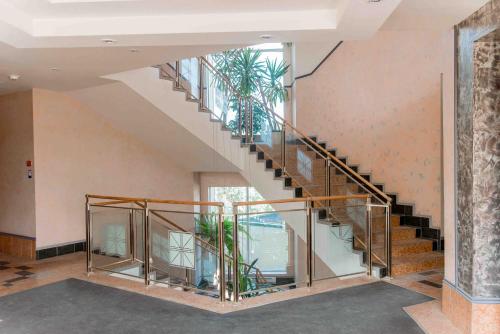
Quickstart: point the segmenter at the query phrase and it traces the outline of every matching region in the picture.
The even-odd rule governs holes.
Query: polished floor
[[[23,261],[0,254],[0,296],[7,296],[71,278],[96,283],[102,286],[114,287],[121,290],[152,297],[189,306],[212,313],[226,314],[249,309],[261,309],[266,305],[271,308],[278,302],[286,302],[288,306],[296,303],[294,299],[332,292],[346,290],[345,288],[362,286],[378,281],[364,276],[345,279],[328,280],[317,282],[310,288],[301,288],[254,298],[248,299],[238,304],[228,303],[222,304],[215,299],[157,286],[144,287],[143,283],[110,276],[105,273],[97,272],[87,276],[84,269],[85,257],[83,253],[77,253],[39,261]],[[436,334],[445,333],[459,333],[441,313],[440,306],[442,271],[429,271],[401,277],[386,281],[392,285],[398,285],[402,291],[410,290],[436,299],[428,299],[415,303],[401,304],[398,310],[406,312],[426,333]],[[3,331],[4,323],[0,321],[0,333],[16,333]],[[4,317],[0,310],[0,320]],[[351,311],[356,312],[356,308]]]

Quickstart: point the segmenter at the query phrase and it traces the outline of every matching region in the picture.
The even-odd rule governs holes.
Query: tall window
[[[284,59],[283,44],[279,43],[266,43],[262,44],[251,46],[252,49],[260,50],[262,53],[259,60],[265,63],[268,58],[271,62],[276,60],[278,64]],[[284,118],[284,103],[278,101],[275,107],[275,113]],[[283,84],[283,78],[281,78],[281,84]]]
[[[244,212],[240,211],[239,222],[243,228],[240,232],[239,239],[240,251],[245,263],[250,264],[255,261],[255,265],[259,270],[265,274],[283,274],[287,273],[287,269],[289,257],[289,237],[288,230],[285,223],[279,214],[274,212],[273,208],[269,205],[260,205],[262,206],[246,207]],[[233,214],[232,202],[245,201],[256,201],[265,199],[252,187],[209,187],[209,200],[221,202],[225,204],[224,213],[230,216]]]

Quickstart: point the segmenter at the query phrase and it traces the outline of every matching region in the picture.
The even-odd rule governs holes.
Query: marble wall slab
[[[500,29],[500,0],[492,0],[478,11],[456,27],[456,64],[457,68],[456,79],[457,88],[456,123],[457,147],[457,280],[459,288],[473,297],[500,298],[500,290],[498,284],[500,279],[499,258],[500,237],[499,204],[499,163],[498,88],[498,48],[495,41],[479,41],[489,35],[496,36],[495,30]]]

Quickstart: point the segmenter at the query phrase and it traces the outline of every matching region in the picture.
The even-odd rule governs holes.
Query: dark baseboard
[[[59,246],[36,250],[36,259],[39,260],[63,255],[82,251],[86,251],[86,242],[82,241],[78,242]]]

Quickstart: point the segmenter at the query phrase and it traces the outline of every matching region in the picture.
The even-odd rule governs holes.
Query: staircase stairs
[[[273,146],[261,145],[259,137],[254,137],[254,143],[247,143],[245,136],[233,133],[231,138],[240,142],[241,147],[248,148],[249,153],[255,155],[256,160],[262,163],[264,169],[273,172],[275,180],[282,180],[284,188],[292,190],[295,197],[325,196],[325,182],[324,153],[314,149],[314,145],[321,146],[336,157],[336,149],[332,148],[314,136],[296,138],[287,140],[285,152],[287,157],[285,171],[277,162],[281,159],[282,150]],[[414,206],[398,202],[397,194],[388,193],[392,200],[391,209],[391,216],[392,232],[391,236],[392,248],[392,276],[396,276],[433,269],[440,268],[444,265],[444,258],[442,252],[444,248],[444,242],[440,234],[440,230],[430,227],[430,218],[414,215]],[[359,165],[348,165],[348,157],[337,157],[349,168],[341,167],[331,175],[330,188],[330,195],[339,195],[365,193],[355,180],[360,177],[364,178],[367,182],[372,182],[370,174],[359,173]],[[159,66],[160,79],[173,81],[174,90],[184,93],[187,101],[200,104],[200,99],[194,96],[188,80],[180,85],[175,83],[176,79],[171,65],[165,66]],[[373,238],[372,249],[375,254],[383,252],[385,216],[378,216],[375,212],[373,223]],[[297,152],[299,151],[311,161],[311,173],[306,177],[298,169]],[[363,246],[357,240],[361,240],[364,232],[354,225],[354,232],[353,245],[354,249],[362,250]],[[320,212],[320,217],[333,226],[342,222],[346,222],[349,218],[341,217],[332,223],[325,212]],[[233,131],[224,125],[222,121],[215,117],[210,117],[212,122],[220,123],[221,131]],[[384,192],[384,185],[375,183],[375,187]],[[200,106],[199,111],[205,113],[210,111]],[[354,175],[349,169],[360,174]]]

